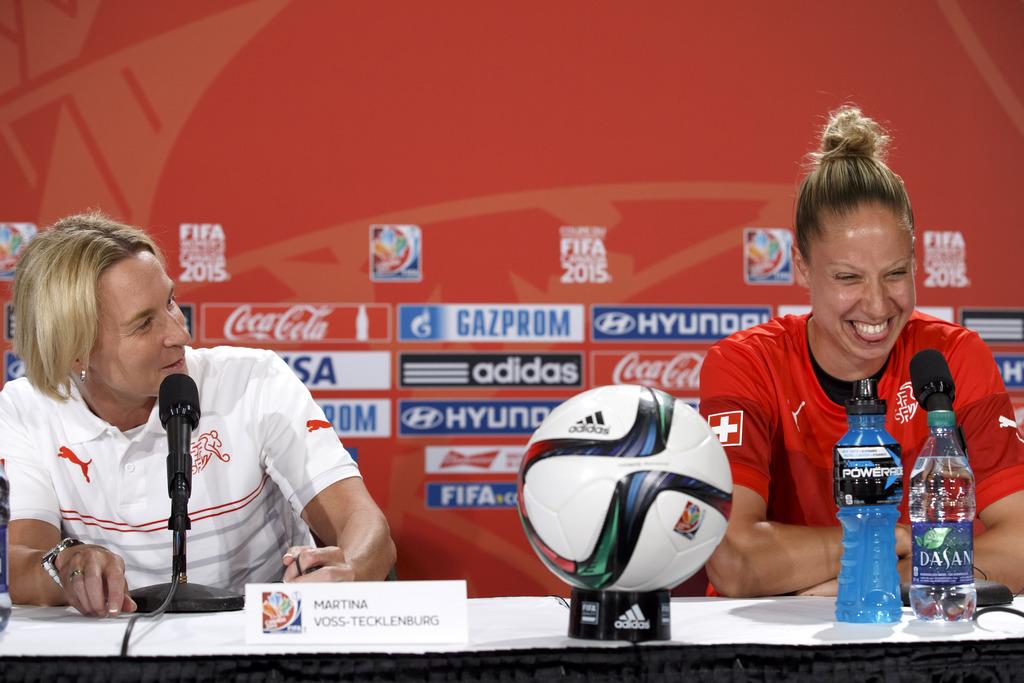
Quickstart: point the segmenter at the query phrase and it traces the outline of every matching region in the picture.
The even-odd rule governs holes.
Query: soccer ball
[[[703,417],[688,405],[660,391],[637,385],[618,385],[595,388],[572,397],[554,409],[531,437],[518,475],[518,503],[521,520],[531,545],[551,572],[574,587],[593,590],[652,591],[669,588],[691,576],[702,567],[725,533],[731,502],[732,483],[729,465],[720,442]]]

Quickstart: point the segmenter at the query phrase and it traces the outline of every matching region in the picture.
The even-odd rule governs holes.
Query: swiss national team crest
[[[894,416],[897,422],[901,424],[905,424],[911,421],[916,414],[918,407],[918,403],[914,394],[911,381],[908,381],[901,385],[897,393],[896,400],[896,404],[894,408]]]
[[[730,411],[708,415],[707,420],[711,429],[718,437],[722,446],[737,446],[742,445],[742,440],[743,410]]]
[[[192,474],[196,475],[204,469],[214,456],[223,462],[230,462],[231,455],[222,451],[223,443],[217,430],[212,430],[202,433],[191,445]]]
[[[793,284],[792,248],[792,232],[784,228],[744,228],[744,279],[747,284]]]
[[[422,238],[420,226],[415,225],[370,225],[370,278],[375,281],[420,281],[422,277]]]

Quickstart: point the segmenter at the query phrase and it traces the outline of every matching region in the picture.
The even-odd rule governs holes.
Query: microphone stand
[[[244,606],[244,596],[230,591],[188,582],[186,568],[186,530],[191,528],[187,507],[191,492],[191,459],[189,447],[194,414],[172,414],[165,425],[168,433],[169,451],[167,458],[168,482],[168,491],[171,502],[171,514],[168,520],[168,527],[172,532],[172,577],[177,577],[176,589],[166,612],[205,612],[241,610]],[[140,613],[152,612],[162,605],[172,587],[172,583],[163,583],[130,591],[130,595],[135,602]]]

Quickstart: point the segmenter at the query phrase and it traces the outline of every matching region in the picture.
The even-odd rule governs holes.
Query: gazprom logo
[[[399,337],[400,341],[519,342],[584,342],[584,306],[579,304],[399,304]]]
[[[1001,374],[1004,383],[1007,389],[1012,390],[1019,390],[1024,389],[1024,354],[995,354],[995,360]]]
[[[705,342],[717,341],[734,333],[765,322],[771,317],[771,306],[628,306],[594,305],[592,309],[592,340],[597,341],[650,341]]]
[[[434,401],[400,400],[399,405],[399,436],[428,436],[439,435],[462,436],[491,435],[530,435],[561,401],[529,400],[442,400]]]

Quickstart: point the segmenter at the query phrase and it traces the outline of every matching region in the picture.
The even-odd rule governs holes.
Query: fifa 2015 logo
[[[926,276],[924,286],[930,288],[963,288],[971,285],[967,275],[966,246],[963,234],[959,231],[924,231],[924,268]]]
[[[564,284],[581,284],[588,283],[601,284],[611,282],[612,278],[608,271],[608,260],[604,240],[607,228],[595,226],[563,226],[560,230],[560,261],[563,273],[559,281]]]
[[[223,282],[230,279],[226,264],[226,235],[220,223],[181,223],[179,230],[179,261],[182,271],[179,279],[183,282]]]

